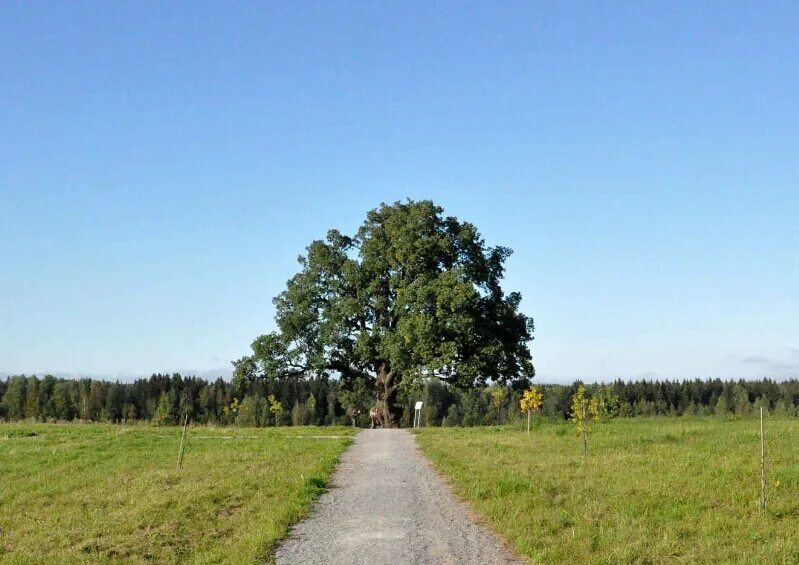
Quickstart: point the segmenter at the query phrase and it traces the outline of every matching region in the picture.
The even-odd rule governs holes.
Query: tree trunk
[[[583,403],[582,413],[583,417],[581,424],[582,424],[583,453],[586,457],[588,454],[587,431],[587,416],[586,403]]]
[[[397,383],[395,383],[395,375],[394,371],[389,370],[386,363],[381,363],[378,368],[376,381],[378,396],[376,406],[380,412],[380,417],[383,423],[383,428],[390,428],[395,426],[395,420],[393,412],[394,399],[396,395]]]

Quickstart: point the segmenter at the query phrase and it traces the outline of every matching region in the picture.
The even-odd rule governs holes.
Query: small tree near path
[[[582,437],[583,443],[583,454],[588,456],[588,442],[587,438],[590,427],[589,421],[600,421],[602,410],[602,404],[597,396],[586,398],[584,385],[580,384],[577,390],[571,400],[571,420],[576,426]]]
[[[284,411],[282,403],[276,399],[274,395],[268,395],[269,408],[270,412],[274,414],[275,420],[275,426],[277,427],[279,423],[279,418],[280,414]]]
[[[537,388],[533,387],[524,391],[522,399],[520,401],[520,409],[527,412],[527,433],[529,434],[530,430],[531,414],[536,411],[539,410],[543,403],[543,395]]]

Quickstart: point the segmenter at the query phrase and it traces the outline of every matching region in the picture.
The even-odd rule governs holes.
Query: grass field
[[[242,563],[269,561],[274,544],[287,532],[287,527],[305,514],[311,501],[320,493],[339,455],[351,441],[350,428],[325,428],[241,429],[235,437],[235,429],[190,428],[183,466],[178,472],[176,466],[181,428],[64,424],[20,425],[0,424],[0,563],[139,563],[143,562]]]
[[[504,538],[535,563],[689,563],[704,562],[799,563],[799,419],[768,420],[766,426],[768,467],[768,512],[763,516],[759,510],[760,480],[759,421],[741,420],[660,418],[656,419],[622,419],[595,425],[589,437],[590,455],[582,456],[580,439],[569,423],[538,423],[531,433],[512,428],[424,429],[418,433],[419,446],[450,481],[456,492],[468,500]]]

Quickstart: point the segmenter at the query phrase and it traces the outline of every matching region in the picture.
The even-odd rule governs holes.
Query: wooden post
[[[180,470],[182,463],[184,453],[185,443],[186,436],[187,432],[188,414],[186,414],[184,418],[184,422],[181,441],[179,451],[177,466],[178,470]]]
[[[586,456],[588,455],[587,434],[587,411],[586,404],[587,403],[583,402],[582,413],[583,411],[582,427],[583,449],[584,455]]]
[[[527,424],[527,432],[529,435],[530,429],[531,413],[531,409],[526,412],[528,413]]]
[[[763,408],[761,405],[760,410],[760,429],[761,451],[761,491],[760,506],[761,512],[766,512],[766,472],[765,453],[764,430],[764,419]]]

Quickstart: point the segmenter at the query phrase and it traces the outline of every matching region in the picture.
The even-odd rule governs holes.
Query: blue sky
[[[296,256],[331,227],[353,233],[369,209],[401,198],[431,198],[452,214],[476,224],[488,243],[512,247],[505,287],[523,292],[523,310],[536,319],[535,363],[542,382],[574,379],[799,376],[798,305],[799,3],[431,2],[146,3],[2,2],[0,11],[0,371],[86,373],[126,377],[170,370],[215,371],[247,352],[253,338],[274,328],[272,299],[297,269]]]

